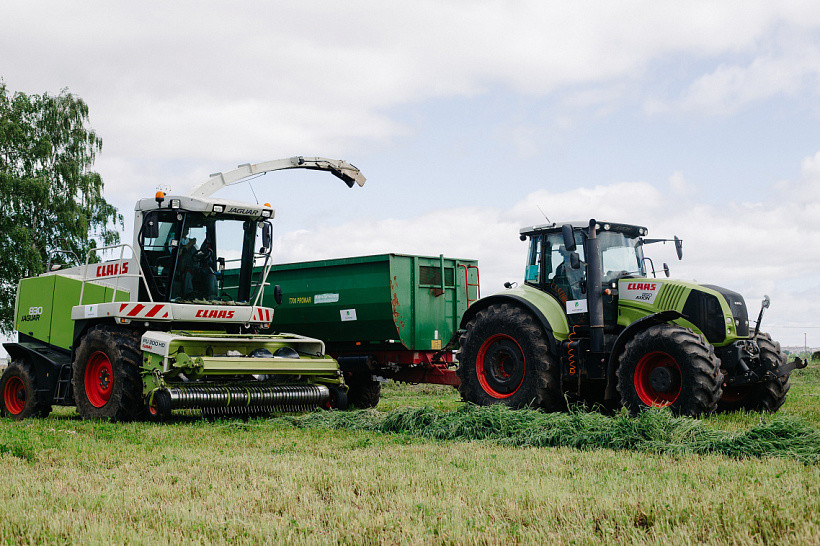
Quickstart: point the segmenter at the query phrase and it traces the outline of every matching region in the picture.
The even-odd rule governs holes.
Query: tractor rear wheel
[[[637,334],[627,344],[619,359],[617,387],[623,404],[633,415],[648,407],[669,407],[675,414],[695,417],[713,412],[722,393],[721,387],[723,380],[719,361],[712,346],[701,336],[686,328],[671,324],[659,324]]]
[[[764,411],[775,412],[783,405],[790,387],[789,375],[774,379],[767,379],[760,383],[739,387],[724,387],[723,395],[718,404],[718,410],[727,412],[742,409],[753,411]],[[760,351],[759,356],[764,367],[768,369],[775,369],[785,361],[785,357],[778,342],[773,341],[768,333],[762,333],[755,337]]]
[[[31,366],[25,362],[16,360],[11,362],[0,378],[0,393],[2,393],[2,405],[0,405],[0,414],[19,420],[30,417],[46,417],[52,410],[50,403],[38,394],[36,376]]]
[[[463,400],[480,405],[502,404],[515,408],[530,406],[538,407],[551,411],[559,411],[564,408],[564,400],[561,393],[557,366],[549,351],[547,336],[531,315],[519,307],[505,303],[491,305],[479,312],[466,326],[466,332],[460,337],[459,367],[456,372],[461,381],[458,388]]]
[[[136,331],[111,325],[98,325],[89,330],[80,343],[72,367],[72,383],[78,412],[83,419],[119,421],[135,420],[141,416],[145,409],[142,394],[142,380],[140,375],[141,353],[139,347],[140,336]]]
[[[380,399],[381,387],[381,383],[373,379],[373,376],[369,373],[354,373],[345,377],[345,381],[348,387],[347,395],[349,404],[360,409],[373,408],[377,406]]]

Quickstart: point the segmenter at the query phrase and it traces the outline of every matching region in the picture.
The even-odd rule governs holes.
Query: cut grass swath
[[[386,413],[370,410],[346,412],[324,412],[284,418],[299,427],[319,427],[403,434],[435,440],[456,441],[488,440],[505,445],[535,447],[571,447],[583,450],[603,449],[626,450],[665,454],[718,454],[735,458],[754,457],[787,457],[810,463],[820,463],[820,431],[798,418],[779,415],[736,433],[710,429],[698,420],[674,416],[667,410],[644,411],[636,419],[623,414],[612,416],[580,410],[569,413],[546,413],[536,410],[512,410],[500,405],[481,407],[469,405],[451,412],[428,408],[399,408]]]

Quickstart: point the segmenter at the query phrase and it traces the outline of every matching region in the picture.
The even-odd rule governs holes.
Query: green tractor
[[[796,360],[787,363],[779,344],[760,331],[763,312],[770,302],[765,297],[755,327],[751,329],[743,296],[720,287],[655,277],[651,259],[644,257],[643,246],[668,239],[648,239],[644,226],[592,221],[534,226],[520,230],[521,241],[529,240],[529,251],[523,286],[506,283],[507,291],[478,300],[462,316],[459,359],[460,394],[467,401],[482,405],[501,403],[513,407],[534,406],[558,412],[571,400],[613,409],[622,405],[634,414],[646,407],[668,407],[677,414],[691,416],[738,409],[777,411],[783,404],[790,387],[789,374],[806,363]],[[678,259],[682,257],[682,241],[674,237]],[[651,266],[653,277],[646,270],[647,261]]]
[[[209,417],[346,406],[346,387],[337,361],[326,354],[323,341],[291,334],[261,334],[272,323],[273,309],[262,305],[270,263],[273,209],[269,206],[210,197],[215,191],[253,176],[282,169],[300,168],[329,171],[351,187],[366,181],[357,168],[343,161],[298,157],[243,166],[228,172],[215,174],[186,195],[164,195],[163,191],[136,203],[134,243],[92,250],[83,265],[67,268],[46,266],[46,274],[20,280],[15,313],[18,342],[3,344],[12,361],[0,378],[0,413],[16,419],[47,416],[54,405],[75,405],[82,418],[118,421],[145,418],[163,420],[175,410],[197,410]],[[94,254],[99,251],[114,253],[113,259],[94,264]],[[223,274],[227,265],[239,273],[230,279]],[[281,302],[281,290],[276,285],[273,300]]]

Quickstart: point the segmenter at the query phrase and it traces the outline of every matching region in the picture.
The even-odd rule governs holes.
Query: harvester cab
[[[207,416],[265,413],[274,410],[300,410],[318,406],[345,407],[346,389],[337,362],[325,354],[323,341],[289,334],[259,334],[260,330],[270,326],[274,310],[261,304],[271,259],[273,209],[269,204],[257,205],[210,197],[219,189],[269,171],[298,168],[329,171],[351,187],[365,181],[359,170],[345,161],[298,157],[241,166],[231,172],[214,174],[187,195],[165,195],[163,191],[136,203],[134,243],[91,249],[84,265],[51,271],[19,282],[16,315],[18,342],[5,344],[12,361],[0,380],[3,413],[16,418],[47,415],[53,405],[75,405],[83,418],[119,420],[147,417],[166,418],[175,409],[199,409]],[[226,266],[240,271],[227,287],[222,274]]]
[[[502,403],[513,406],[534,405],[552,410],[561,409],[569,399],[610,407],[625,406],[633,413],[647,407],[670,407],[676,414],[693,415],[740,408],[775,411],[784,403],[789,387],[789,374],[803,363],[786,361],[779,344],[759,330],[763,309],[752,332],[745,302],[740,294],[718,286],[668,279],[668,265],[662,264],[666,277],[658,277],[653,261],[643,254],[645,245],[663,241],[673,242],[679,259],[683,257],[681,239],[647,239],[648,230],[643,226],[594,221],[526,227],[519,236],[530,244],[523,285],[477,301],[463,317],[459,374],[463,398],[479,404]]]

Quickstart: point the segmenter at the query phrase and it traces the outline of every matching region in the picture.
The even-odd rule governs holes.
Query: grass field
[[[378,411],[317,414],[210,423],[186,417],[167,424],[82,422],[71,408],[58,409],[47,420],[0,421],[0,543],[156,543],[251,542],[528,543],[820,543],[820,363],[794,373],[789,401],[776,416],[738,413],[693,421],[655,412],[637,419],[586,413],[544,415],[464,408],[453,388],[386,384]]]

